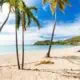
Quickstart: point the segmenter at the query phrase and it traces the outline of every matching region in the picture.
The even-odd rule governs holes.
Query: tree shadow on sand
[[[58,70],[50,69],[39,69],[35,68],[37,69],[33,69],[27,68],[29,69],[24,69],[24,70],[37,72],[48,72],[54,74],[52,73],[57,74],[64,77],[71,78],[79,78],[80,80],[80,69],[74,69],[76,70],[70,69],[56,69]]]
[[[32,71],[44,72],[48,72],[60,75],[60,76],[64,76],[68,78],[70,77],[71,78],[76,78],[80,79],[80,69],[56,69],[58,70],[52,69],[39,69],[37,68],[33,69],[27,68],[29,69],[25,69],[23,70]],[[80,65],[80,56],[66,56],[58,57],[54,56],[53,59],[64,59],[68,61],[73,64],[78,65]]]
[[[43,69],[33,68],[35,69],[29,68],[24,68],[23,70],[28,71],[32,71],[36,72],[34,71],[39,72],[50,72],[50,73],[59,75],[63,77],[63,76],[69,78],[69,77],[72,78],[76,78],[80,79],[80,69],[55,69],[57,70],[53,69]],[[54,56],[53,59],[63,59],[67,60],[73,64],[80,65],[80,56],[66,56],[58,57]],[[5,67],[16,67],[18,65],[6,65],[4,66],[0,66],[0,68]],[[33,61],[35,62],[29,62],[24,64],[26,65],[30,64],[34,64],[40,61]]]

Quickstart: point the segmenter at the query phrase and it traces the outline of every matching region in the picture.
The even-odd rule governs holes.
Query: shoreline
[[[48,49],[48,45],[46,49],[45,46],[43,46],[44,48],[42,48],[40,49],[40,46],[36,48],[34,45],[35,48],[32,48],[32,50],[31,49],[28,50],[28,48],[27,47],[25,48],[25,55],[26,53],[41,52],[41,51],[47,52]],[[80,47],[80,46],[70,46],[70,45],[55,45],[52,47],[52,49],[51,49],[52,52],[53,50],[71,49],[71,48],[74,48],[77,47],[77,48]],[[16,48],[15,51],[6,51],[6,52],[4,52],[2,51],[0,52],[1,53],[0,56],[5,56],[5,55],[15,55],[16,54]],[[19,54],[21,54],[22,51],[19,49]],[[56,46],[58,46],[57,48]],[[41,47],[42,47],[42,46]]]
[[[56,49],[52,49],[50,54],[52,55],[50,56],[59,56],[66,55],[64,56],[69,55],[74,55],[76,53],[80,53],[76,51],[80,50],[80,46],[75,46],[73,47],[69,48],[71,47],[65,48],[61,48],[57,49],[56,47]],[[42,57],[42,58],[45,57],[46,54],[48,50],[41,50],[43,51],[39,50],[36,50],[32,51],[26,51],[25,53],[25,57],[31,57],[29,56],[33,57],[32,56],[34,57],[36,55]],[[0,59],[11,58],[9,57],[14,58],[15,58],[16,61],[16,52],[11,52],[11,55],[9,51],[9,53],[7,52],[5,52],[8,54],[2,54],[0,55]],[[23,53],[19,52],[19,56],[21,59],[22,54]]]
[[[76,51],[80,49],[79,47],[74,47],[72,48],[56,49],[51,51],[51,57],[53,58],[45,58],[46,52],[48,51],[33,51],[35,52],[30,51],[28,54],[28,51],[25,55],[25,61],[24,70],[18,70],[17,67],[16,58],[16,54],[10,55],[0,55],[0,79],[3,80],[76,80],[80,79],[80,53]],[[54,62],[54,64],[43,64],[37,65],[35,64],[39,64],[40,61],[45,61],[43,60],[48,60]],[[20,64],[21,62],[21,54],[19,54],[20,60]]]

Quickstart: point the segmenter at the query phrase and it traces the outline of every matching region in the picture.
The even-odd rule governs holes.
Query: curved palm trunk
[[[16,40],[16,53],[17,61],[18,69],[20,69],[20,64],[19,59],[18,48],[18,44],[17,33],[17,28],[15,26],[15,32],[16,38],[15,36]]]
[[[8,15],[7,16],[7,17],[3,23],[0,28],[0,32],[8,20],[11,10],[10,8]]]
[[[50,57],[50,54],[52,46],[52,42],[54,38],[54,36],[56,25],[56,11],[55,14],[55,23],[54,24],[52,33],[50,43],[48,51],[46,57]]]

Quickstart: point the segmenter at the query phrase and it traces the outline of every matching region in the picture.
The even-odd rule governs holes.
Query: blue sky
[[[74,3],[73,0],[69,0],[71,4],[71,7],[67,6],[66,5],[66,9],[65,9],[63,14],[58,8],[57,13],[57,21],[60,22],[58,21],[69,22],[74,22],[76,18],[76,16],[77,18],[80,13],[80,7],[79,9],[80,5],[80,0],[74,0]],[[49,4],[44,5],[46,6],[42,6],[42,0],[38,0],[38,2],[35,1],[37,0],[33,0],[34,2],[33,6],[34,5],[36,5],[38,8],[38,15],[37,15],[39,19],[43,21],[50,20],[54,20],[54,18],[52,14],[51,15],[51,11],[49,5]],[[37,3],[35,3],[35,2],[36,2]]]
[[[52,31],[52,29],[54,22],[54,17],[51,12],[49,5],[50,4],[47,4],[43,6],[42,5],[42,0],[24,0],[28,6],[32,6],[35,5],[38,9],[38,13],[36,13],[38,14],[34,13],[37,18],[38,18],[40,22],[42,27],[40,28],[42,29],[38,30],[36,25],[32,24],[34,25],[31,25],[30,29],[29,27],[28,29],[25,33],[25,44],[32,44],[38,40],[43,40],[50,39]],[[71,5],[73,6],[70,7],[68,6],[67,5],[65,10],[63,14],[58,8],[57,11],[57,24],[55,34],[55,40],[60,40],[68,38],[73,36],[77,36],[80,35],[80,0],[74,0],[74,3],[73,0],[70,0]],[[13,12],[10,16],[9,20],[8,21],[0,34],[0,45],[14,45],[15,43],[15,28],[14,30],[15,24],[14,22],[15,20]],[[7,15],[8,11],[8,6],[6,3],[3,7],[4,11],[3,9],[3,12],[0,12],[0,23],[2,23],[5,19]],[[18,32],[19,34],[19,44],[21,44],[21,27]]]

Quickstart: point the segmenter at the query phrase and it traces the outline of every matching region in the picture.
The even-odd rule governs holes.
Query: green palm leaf
[[[37,12],[38,9],[34,6],[28,8],[31,10],[35,10]]]
[[[31,15],[33,20],[37,25],[40,30],[40,26],[41,27],[39,22],[37,18],[32,14]]]
[[[50,2],[50,7],[53,15],[57,6],[57,1],[56,0],[52,2]]]
[[[36,17],[34,16],[31,10],[36,10],[34,9],[38,10],[34,7],[28,7],[24,4],[25,15],[26,13],[28,20],[28,27],[30,24],[32,19],[35,23],[36,23],[39,28],[40,28],[40,24]]]
[[[65,8],[65,3],[63,1],[59,1],[58,5],[59,5],[60,10],[63,11]]]
[[[69,2],[69,0],[43,0],[43,2],[42,0],[43,4],[48,3],[46,2],[50,3],[50,8],[52,12],[53,15],[57,6],[58,6],[61,11],[64,11],[66,5],[65,4],[69,5],[70,6],[71,6]]]
[[[27,14],[25,14],[27,17],[26,21],[27,19],[27,26],[30,26],[31,22],[31,18],[29,13],[27,11]]]
[[[37,25],[40,29],[40,24],[36,17],[35,17],[29,9],[27,9],[28,21],[28,25],[30,25],[32,19],[35,23],[36,25],[37,23]]]

